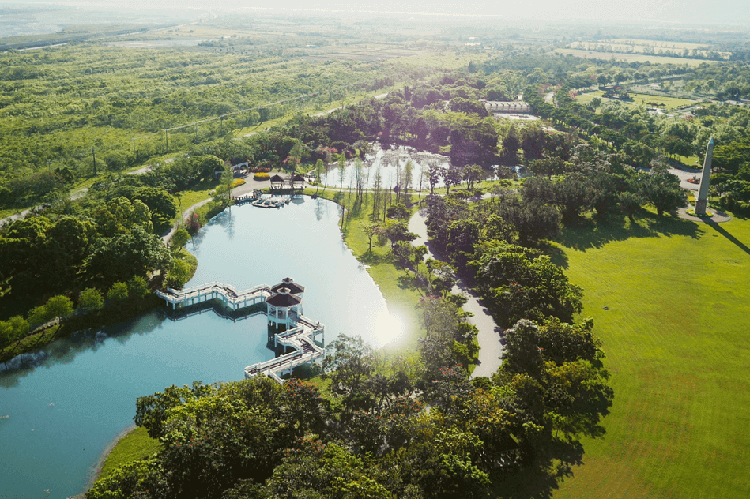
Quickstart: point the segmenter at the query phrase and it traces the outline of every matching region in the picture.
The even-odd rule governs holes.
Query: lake
[[[421,185],[423,190],[430,190],[427,173],[431,164],[444,169],[448,168],[449,162],[445,156],[417,150],[413,148],[404,146],[393,146],[389,148],[383,148],[376,141],[373,145],[373,153],[366,156],[363,162],[362,175],[362,180],[366,189],[371,189],[375,187],[375,177],[379,170],[381,177],[381,188],[390,189],[398,184],[397,180],[399,175],[403,176],[406,163],[411,160],[413,165],[410,189],[417,190],[420,186],[420,176],[424,174]],[[321,181],[322,185],[347,188],[355,186],[356,172],[353,161],[349,161],[346,165],[342,181],[338,168],[334,165],[321,175]],[[435,187],[445,186],[441,178]]]
[[[265,348],[267,336],[266,319],[262,314],[233,322],[208,311],[171,321],[164,307],[119,324],[96,331],[75,333],[71,338],[57,341],[35,353],[21,356],[0,367],[0,470],[0,497],[46,498],[71,496],[83,492],[102,450],[124,429],[131,425],[137,397],[160,391],[172,384],[183,385],[198,380],[208,383],[243,379],[245,366],[274,357],[273,352]],[[261,209],[248,205],[231,207],[214,218],[186,247],[199,258],[198,272],[186,287],[212,281],[226,282],[239,290],[265,283],[273,286],[286,276],[305,286],[303,305],[305,315],[326,325],[325,342],[333,340],[338,333],[358,334],[376,347],[398,341],[403,332],[400,320],[389,314],[380,290],[344,244],[338,227],[340,207],[329,201],[304,197],[278,209]]]

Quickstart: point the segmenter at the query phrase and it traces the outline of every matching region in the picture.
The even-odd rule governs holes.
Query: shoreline
[[[89,470],[87,474],[87,480],[85,490],[74,496],[70,499],[84,499],[86,493],[100,477],[104,463],[118,443],[125,437],[134,431],[138,427],[134,424],[131,424],[119,432],[105,447],[100,454],[96,462]]]

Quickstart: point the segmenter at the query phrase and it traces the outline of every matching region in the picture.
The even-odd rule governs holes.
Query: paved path
[[[193,211],[209,202],[213,199],[213,196],[209,197],[209,198],[199,202],[191,206],[182,212],[182,219],[183,223],[186,223],[188,217]],[[175,223],[167,233],[162,236],[163,242],[168,243],[174,233],[178,228],[180,224]]]
[[[474,292],[459,279],[451,291],[455,294],[462,294],[468,299],[463,309],[475,315],[469,318],[469,322],[478,328],[478,341],[480,348],[478,365],[470,377],[491,377],[493,373],[497,371],[502,361],[503,347],[500,341],[500,330],[485,307],[483,307]],[[427,257],[443,260],[433,250],[432,244],[428,240],[427,229],[424,215],[418,210],[411,218],[409,222],[409,230],[419,236],[411,243],[415,246],[425,245],[429,251]]]
[[[695,184],[687,181],[689,179],[696,178],[701,179],[702,175],[701,171],[697,169],[687,170],[683,170],[675,168],[669,168],[669,172],[677,176],[680,180],[680,187],[686,190],[693,191],[698,191],[701,184]]]
[[[6,224],[16,220],[25,218],[30,212],[42,205],[39,205],[34,207],[23,210],[17,213],[4,218],[0,218],[0,228]],[[89,189],[85,187],[75,191],[69,195],[69,199],[72,201],[76,200],[84,196]]]

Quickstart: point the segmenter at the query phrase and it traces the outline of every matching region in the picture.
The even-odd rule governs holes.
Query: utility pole
[[[96,160],[95,153],[95,148],[96,147],[92,146],[92,156],[93,164],[94,176],[98,175],[97,174]]]

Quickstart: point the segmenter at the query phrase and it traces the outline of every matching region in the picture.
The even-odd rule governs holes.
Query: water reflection
[[[152,311],[130,320],[110,326],[101,328],[84,330],[72,333],[68,338],[56,340],[35,352],[20,355],[7,362],[0,364],[0,388],[10,388],[17,385],[21,378],[28,376],[40,367],[50,368],[59,364],[68,364],[74,362],[78,355],[87,351],[97,351],[103,344],[105,339],[110,338],[119,343],[124,345],[132,335],[143,335],[151,332],[164,320],[165,314],[162,309]]]
[[[411,160],[413,165],[410,187],[412,189],[429,189],[429,182],[426,176],[431,168],[446,168],[451,164],[445,156],[417,150],[406,146],[392,146],[388,148],[383,148],[376,142],[374,146],[374,154],[367,155],[362,163],[361,179],[366,189],[371,189],[375,187],[377,174],[380,174],[380,184],[381,188],[389,189],[399,184],[398,177],[404,175],[406,163]],[[339,169],[335,165],[331,167],[320,177],[323,185],[347,188],[355,186],[357,173],[353,160],[347,163],[342,179]],[[435,186],[440,187],[444,185],[441,178]]]

